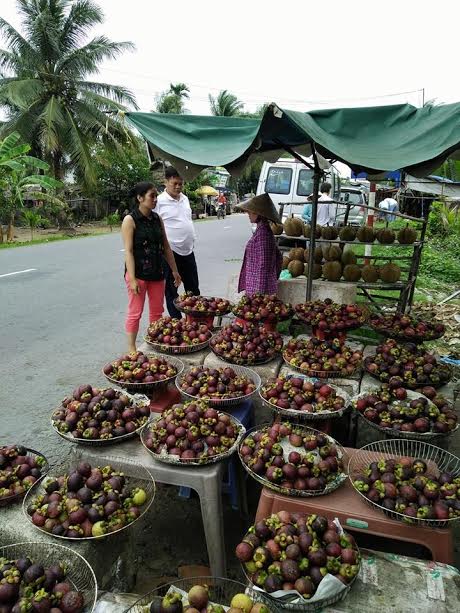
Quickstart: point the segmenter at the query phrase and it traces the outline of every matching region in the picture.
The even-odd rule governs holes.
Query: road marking
[[[25,270],[8,273],[0,275],[0,278],[14,275],[21,274],[34,271],[38,270],[36,269],[25,269]]]
[[[124,252],[125,250],[126,249],[121,249],[120,252]]]
[[[231,226],[225,226],[224,229],[231,229]]]

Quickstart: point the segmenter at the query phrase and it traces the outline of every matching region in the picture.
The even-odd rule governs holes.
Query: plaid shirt
[[[253,235],[248,242],[246,247],[242,266],[239,279],[238,292],[245,291],[246,295],[251,296],[256,293],[271,294],[275,294],[277,290],[277,281],[281,270],[282,258],[267,220],[263,219],[257,223],[257,228]]]

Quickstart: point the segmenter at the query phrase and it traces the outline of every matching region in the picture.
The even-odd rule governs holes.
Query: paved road
[[[106,235],[0,251],[0,408],[1,412],[0,442],[20,442],[41,450],[55,460],[59,452],[69,447],[50,430],[49,419],[51,411],[76,385],[84,383],[101,384],[106,380],[100,375],[100,369],[107,360],[125,351],[123,324],[126,301],[126,292],[122,276],[123,256],[120,234]],[[233,215],[223,219],[196,223],[198,238],[196,251],[202,294],[226,295],[228,278],[239,270],[245,243],[251,234],[247,216]],[[142,333],[148,323],[145,316],[140,328]],[[9,275],[9,273],[34,269],[21,274]]]

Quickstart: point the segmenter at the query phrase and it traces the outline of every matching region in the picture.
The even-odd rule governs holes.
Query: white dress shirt
[[[335,205],[330,197],[322,193],[318,200],[317,211],[317,225],[324,226],[330,224],[334,224],[335,220]]]
[[[188,198],[181,193],[178,201],[165,191],[158,195],[155,211],[162,219],[164,223],[167,238],[173,251],[180,255],[185,256],[192,253],[196,236],[194,226],[192,219],[192,213]]]

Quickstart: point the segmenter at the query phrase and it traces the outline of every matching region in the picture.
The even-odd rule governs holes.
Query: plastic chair
[[[240,510],[243,515],[247,515],[248,513],[245,480],[247,475],[243,471],[236,453],[229,460],[227,473],[222,485],[222,492],[230,496],[231,505],[234,510]],[[242,423],[247,430],[255,425],[254,416],[254,407],[251,400],[247,400],[236,406],[229,408],[228,412]],[[186,498],[190,498],[190,488],[184,487],[179,488],[179,496]]]
[[[411,542],[425,546],[431,553],[434,561],[453,565],[453,537],[451,528],[443,529],[414,525],[409,525],[397,520],[391,519],[382,512],[370,505],[356,492],[348,479],[345,483],[331,494],[307,498],[298,498],[283,496],[267,488],[263,488],[259,502],[255,522],[281,510],[311,514],[324,515],[329,518],[338,518],[345,530],[374,534],[378,536],[396,540]],[[354,449],[346,449],[347,455],[353,454]]]

